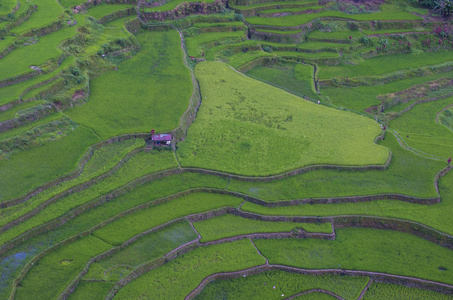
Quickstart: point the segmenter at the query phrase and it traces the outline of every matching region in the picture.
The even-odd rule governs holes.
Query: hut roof
[[[152,137],[152,141],[171,141],[172,139],[172,135],[170,134],[161,134],[157,135],[153,135]]]

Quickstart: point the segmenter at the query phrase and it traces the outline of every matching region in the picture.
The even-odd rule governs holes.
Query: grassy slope
[[[125,133],[146,132],[154,128],[157,132],[172,130],[178,126],[180,117],[187,107],[192,90],[192,86],[189,72],[182,62],[182,52],[179,46],[179,34],[175,31],[166,31],[162,32],[146,32],[136,36],[143,49],[134,57],[120,64],[117,71],[113,71],[92,80],[90,101],[82,106],[68,110],[67,114],[77,122],[94,129],[101,137],[105,138]]]
[[[107,146],[94,151],[92,158],[86,163],[81,174],[73,180],[70,180],[48,189],[41,192],[24,203],[1,210],[0,219],[0,225],[6,224],[32,210],[45,201],[58,194],[77,185],[88,181],[110,170],[114,166],[119,163],[122,158],[128,153],[134,149],[145,146],[144,140],[128,140],[126,141],[113,143]]]
[[[42,27],[54,21],[57,21],[58,17],[63,11],[63,7],[58,4],[57,0],[38,0],[34,2],[37,7],[37,11],[33,12],[30,18],[17,27],[16,27],[10,32],[15,33],[22,33],[31,29],[36,28]]]
[[[453,132],[453,109],[451,108],[449,108],[444,110],[439,114],[438,119],[438,123],[441,124],[451,131]]]
[[[179,192],[192,188],[203,187],[223,188],[227,185],[227,180],[222,178],[190,173],[171,176],[156,180],[139,187],[120,197],[112,199],[102,205],[96,207],[66,222],[62,226],[27,240],[10,251],[0,263],[0,268],[2,276],[2,281],[0,281],[0,298],[7,298],[9,294],[12,282],[17,276],[19,271],[31,258],[39,252],[67,238],[89,229],[105,220],[118,214],[123,211],[144,203]]]
[[[432,291],[392,284],[384,283],[373,282],[365,294],[363,299],[368,300],[389,299],[412,300],[433,300],[448,299],[452,299],[452,296],[450,295],[443,294]]]
[[[453,104],[453,97],[445,99],[416,105],[416,106],[401,116],[391,121],[390,126],[399,132],[410,146],[428,153],[441,156],[445,158],[453,156],[453,132],[435,122],[435,114],[447,105]]]
[[[346,171],[342,170],[317,170],[271,182],[246,182],[232,179],[227,189],[243,193],[269,201],[297,199],[311,198],[334,197],[391,193],[397,193],[420,197],[436,197],[436,192],[433,182],[434,175],[445,166],[446,163],[424,159],[408,151],[402,149],[393,135],[387,134],[384,141],[379,142],[379,144],[390,148],[392,152],[392,161],[387,170]]]
[[[258,66],[247,72],[248,75],[252,75],[254,78],[262,80],[265,82],[280,86],[301,97],[306,96],[318,100],[318,95],[314,92],[313,83],[313,67],[309,65],[297,64],[290,65],[286,64],[280,66],[278,65],[270,67]]]
[[[268,215],[322,216],[349,215],[359,215],[378,216],[395,218],[409,220],[421,223],[451,235],[453,233],[451,219],[451,215],[453,212],[453,172],[450,172],[440,180],[439,187],[442,200],[440,203],[428,206],[392,200],[379,200],[370,202],[354,203],[348,203],[329,205],[322,204],[320,205],[303,205],[288,207],[267,208],[253,204],[247,203],[241,207],[243,210]]]
[[[57,47],[62,41],[76,35],[76,26],[72,27],[64,28],[46,36],[40,38],[38,43],[15,50],[2,59],[2,67],[0,70],[0,80],[3,79],[32,71],[31,66],[39,66],[48,60],[59,56],[60,52]]]
[[[336,239],[332,241],[312,239],[290,239],[268,240],[256,240],[255,244],[264,256],[268,258],[270,264],[280,264],[310,269],[338,269],[359,270],[380,272],[427,279],[451,284],[453,280],[453,257],[450,249],[434,244],[419,237],[399,232],[373,229],[351,228],[336,229]],[[446,267],[446,271],[439,270],[439,267]]]
[[[12,11],[12,10],[16,5],[16,1],[14,0],[3,0],[1,4],[0,5],[0,16],[6,15]]]
[[[71,244],[59,248],[43,258],[28,272],[17,291],[15,299],[30,299],[30,294],[35,299],[55,299],[81,270],[90,258],[111,248],[112,246],[92,236],[87,236]]]
[[[71,65],[75,62],[75,57],[71,56],[71,57],[65,59],[60,66],[51,73],[43,74],[25,81],[7,86],[0,89],[1,96],[0,99],[0,105],[2,105],[12,101],[17,100],[22,93],[27,89],[32,87],[37,84],[38,84],[55,77],[59,75],[60,72]]]
[[[152,270],[122,288],[115,297],[118,299],[129,299],[139,297],[152,297],[158,299],[182,299],[202,281],[205,277],[214,273],[221,272],[235,271],[259,265],[265,263],[264,258],[259,255],[249,240],[241,240],[241,241],[199,248],[192,251],[168,263],[162,267]]]
[[[241,39],[245,39],[245,35],[243,31],[235,31],[231,32],[219,32],[203,33],[192,37],[190,36],[186,37],[185,39],[187,50],[189,56],[201,57],[204,51],[210,48],[203,44],[205,44],[214,42],[214,45],[219,45],[236,41],[240,41]]]
[[[45,101],[31,101],[29,102],[21,103],[21,104],[14,107],[8,110],[4,111],[0,111],[0,122],[1,122],[19,117],[21,113],[26,111],[33,107],[38,106],[42,104],[45,104]]]
[[[99,141],[99,138],[90,130],[82,127],[78,127],[69,135],[61,139],[17,153],[7,160],[0,161],[0,177],[1,187],[0,200],[7,200],[18,196],[25,193],[31,189],[42,184],[58,177],[73,170],[90,145]]]
[[[306,275],[276,270],[272,270],[257,274],[233,279],[224,280],[220,279],[209,283],[196,299],[198,300],[209,299],[282,299],[282,293],[286,297],[311,289],[324,289],[335,293],[346,299],[357,299],[361,291],[367,283],[368,277],[353,277],[333,275],[326,275],[320,276]]]
[[[410,13],[404,12],[381,12],[365,14],[347,14],[342,12],[336,11],[322,11],[316,14],[306,14],[296,15],[281,17],[275,17],[271,18],[267,17],[252,17],[246,18],[247,22],[253,25],[261,25],[284,26],[296,26],[304,24],[317,18],[327,17],[331,17],[348,19],[360,21],[371,21],[378,20],[382,21],[389,20],[422,20],[422,18]]]
[[[313,164],[363,165],[372,164],[383,164],[388,157],[388,150],[371,142],[380,131],[379,126],[369,119],[319,106],[237,73],[224,64],[215,62],[205,62],[197,66],[196,74],[200,83],[203,100],[197,119],[190,127],[186,141],[180,143],[177,153],[183,165],[200,167],[247,175],[262,175],[275,174]],[[275,107],[275,99],[279,99],[280,106]]]
[[[68,299],[73,300],[99,299],[103,299],[108,292],[115,284],[110,282],[96,281],[84,281],[82,280],[77,286],[76,290],[70,295]]]
[[[297,8],[288,8],[272,9],[260,11],[260,14],[272,14],[288,12],[297,12],[309,10],[315,10],[323,8],[325,6],[305,6],[307,7]]]
[[[390,83],[376,86],[368,86],[350,87],[346,88],[342,87],[330,87],[322,88],[322,93],[330,97],[333,104],[358,111],[362,111],[371,106],[380,104],[380,101],[376,98],[377,96],[399,91],[409,88],[414,85],[445,77],[452,76],[453,72],[449,72],[445,73],[440,73],[422,77],[415,77],[402,80],[398,80]]]
[[[415,54],[401,54],[384,56],[380,56],[366,60],[356,65],[322,66],[319,71],[319,79],[325,79],[333,77],[343,77],[347,76],[351,77],[368,75],[369,76],[393,72],[402,69],[415,68],[428,65],[433,65],[445,62],[445,61],[453,59],[453,51],[437,51],[439,52],[434,52]]]
[[[103,4],[101,5],[93,6],[87,10],[87,15],[93,16],[95,18],[100,18],[106,15],[113,13],[113,12],[133,7],[132,5],[124,4]]]
[[[203,193],[196,193],[181,197],[166,203],[148,208],[126,216],[92,233],[103,240],[113,244],[120,244],[131,238],[139,233],[168,222],[174,219],[193,214],[204,212],[223,207],[237,207],[244,200],[235,197],[215,194]]]
[[[189,2],[186,0],[169,0],[164,4],[160,6],[145,8],[145,11],[148,12],[153,12],[168,11],[172,10],[177,6],[185,2]],[[213,0],[193,0],[195,1],[190,1],[190,3],[199,2],[209,3],[213,3],[215,1]]]
[[[330,223],[317,224],[309,223],[279,222],[268,222],[244,218],[228,214],[218,217],[197,222],[193,225],[202,237],[201,242],[216,240],[228,237],[240,235],[244,234],[257,233],[282,232],[289,232],[296,228],[301,228],[308,232],[315,232],[330,233],[332,232]]]
[[[334,59],[339,57],[338,53],[327,52],[311,53],[307,53],[292,51],[275,51],[271,53],[266,52],[262,51],[249,51],[247,52],[240,52],[232,56],[229,61],[229,64],[235,68],[237,68],[257,58],[264,57],[272,57],[276,56],[288,59],[297,58],[300,60],[304,61],[304,59],[315,59],[330,58]]]
[[[9,239],[34,227],[61,216],[69,210],[95,199],[116,189],[135,179],[145,175],[151,173],[170,168],[175,167],[176,163],[172,152],[168,151],[162,153],[150,152],[141,152],[132,158],[121,168],[111,176],[77,193],[72,194],[62,199],[21,224],[12,228],[0,236],[0,243],[3,243]]]
[[[194,240],[198,237],[196,233],[187,221],[182,221],[153,233],[146,235],[130,245],[122,249],[114,254],[92,264],[84,279],[88,280],[92,279],[105,280],[113,282],[117,281],[119,277],[117,269],[121,269],[121,273],[129,273],[124,269],[128,268],[129,272],[134,268],[139,266],[146,262],[152,261],[166,254],[179,246]]]
[[[73,7],[74,7],[81,4],[87,2],[84,0],[59,0],[59,2],[62,6],[66,8]]]

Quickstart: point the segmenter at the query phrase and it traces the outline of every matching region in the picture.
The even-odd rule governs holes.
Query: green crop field
[[[160,6],[158,6],[146,8],[145,9],[146,12],[150,12],[167,11],[173,10],[175,8],[179,5],[185,2],[188,2],[185,0],[167,0],[166,3]],[[191,1],[191,3],[198,2],[207,3],[211,3],[215,1],[213,0],[200,0],[196,1]]]
[[[84,278],[88,280],[96,279],[101,280],[106,280],[114,282],[118,280],[118,269],[122,269],[121,271],[126,273],[124,269],[132,270],[134,267],[138,267],[145,262],[150,262],[164,255],[179,246],[183,245],[196,239],[197,235],[193,230],[189,223],[185,221],[175,224],[144,237],[119,251],[113,255],[92,264],[88,272]],[[116,271],[113,273],[109,271]]]
[[[245,203],[241,209],[248,211],[264,215],[277,215],[282,216],[287,215],[291,216],[304,215],[321,216],[344,215],[366,215],[370,216],[394,218],[419,222],[449,234],[453,233],[448,220],[452,210],[453,197],[451,196],[453,179],[453,175],[449,174],[440,181],[439,188],[442,199],[442,202],[428,207],[415,204],[389,200],[379,200],[371,202],[355,203],[346,203],[331,205],[317,204],[309,205],[302,205],[291,207],[266,208],[255,204]]]
[[[2,0],[0,10],[0,299],[403,299],[452,299],[453,291],[453,168],[450,160],[453,155],[453,32],[450,0],[311,1],[237,0],[200,1],[164,0],[156,2],[129,0]]]
[[[397,20],[422,20],[422,18],[413,14],[406,12],[379,12],[367,14],[347,14],[343,12],[333,11],[322,11],[316,14],[306,14],[287,16],[274,18],[262,17],[250,17],[246,20],[253,25],[267,25],[284,27],[282,26],[297,26],[305,24],[317,18],[339,18],[360,21],[372,21],[376,20],[380,21]]]
[[[330,223],[319,224],[286,222],[266,222],[243,218],[232,215],[225,215],[216,218],[202,221],[194,224],[195,229],[199,232],[202,237],[201,241],[203,242],[225,238],[244,234],[278,232],[289,232],[296,228],[301,228],[308,232],[313,232],[330,233],[332,232]]]
[[[140,295],[145,296],[152,296],[161,299],[171,297],[182,298],[198,285],[199,282],[207,276],[214,273],[240,270],[259,265],[265,263],[264,258],[259,255],[249,239],[235,242],[198,248],[176,260],[170,262],[162,268],[153,270],[122,288],[117,295],[117,299],[129,299]],[[166,284],[173,286],[172,281],[178,282],[178,289],[174,291],[171,287],[164,288]]]
[[[313,289],[320,289],[327,290],[336,294],[345,299],[356,299],[367,283],[368,277],[350,277],[334,275],[313,276],[287,272],[283,271],[272,270],[258,274],[234,279],[224,280],[217,280],[209,283],[197,299],[220,299],[224,298],[231,299],[245,299],[249,298],[272,299],[281,299],[283,295],[287,297],[306,291]]]
[[[290,12],[296,12],[310,10],[315,10],[323,8],[325,6],[306,6],[308,7],[298,8],[288,8],[276,9],[272,9],[260,11],[260,14],[272,14]]]
[[[197,66],[196,73],[199,78],[204,104],[201,108],[197,119],[190,129],[186,140],[179,146],[178,153],[182,165],[200,167],[247,175],[265,175],[279,173],[313,164],[359,165],[374,164],[383,164],[388,156],[388,150],[373,143],[373,139],[379,134],[380,129],[368,119],[316,105],[239,74],[222,63],[206,63]],[[341,154],[341,147],[360,149],[351,156]],[[321,129],[328,124],[322,121],[331,115],[329,127],[339,130],[327,132]],[[280,99],[281,105],[276,109],[274,102],[275,96]],[[257,87],[254,94],[249,92],[251,84]],[[224,144],[230,144],[230,149],[223,147]],[[319,130],[324,132],[319,135]]]
[[[187,51],[189,55],[198,57],[203,55],[203,51],[208,49],[217,45],[237,42],[242,40],[244,36],[244,32],[240,31],[234,32],[223,32],[205,33],[195,36],[186,38]]]
[[[30,17],[30,18],[18,26],[13,29],[13,33],[22,33],[32,29],[42,27],[51,23],[57,19],[59,15],[63,13],[63,7],[59,4],[57,0],[40,0],[36,1],[37,9]]]
[[[358,111],[363,111],[373,105],[377,105],[381,102],[377,98],[377,96],[407,89],[415,85],[453,75],[453,72],[448,72],[446,73],[440,73],[422,77],[413,77],[376,86],[362,86],[345,88],[333,87],[327,87],[322,89],[324,94],[328,96],[332,100],[333,104]]]
[[[5,0],[4,2],[3,0],[0,6],[0,16],[7,14],[12,11],[12,10],[16,4],[16,1],[14,0]]]
[[[412,288],[393,284],[381,283],[373,282],[365,294],[363,299],[389,299],[397,297],[399,299],[425,299],[429,300],[446,299],[451,299],[451,296],[431,291],[424,290],[416,288]]]
[[[189,98],[191,94],[191,83],[189,72],[182,64],[182,57],[178,33],[174,31],[166,32],[147,32],[137,36],[138,40],[142,44],[142,49],[139,54],[119,65],[117,72],[112,72],[95,79],[91,85],[91,101],[85,105],[68,110],[68,115],[77,122],[92,129],[101,137],[106,138],[125,133],[148,132],[152,129],[159,131],[167,131],[177,128],[180,116],[187,107]],[[130,87],[134,87],[134,93],[130,92]],[[149,57],[155,57],[151,61]]]
[[[69,284],[68,279],[72,277],[67,275],[75,276],[83,267],[88,259],[111,248],[112,246],[92,236],[88,236],[80,240],[67,246],[60,247],[58,250],[49,255],[37,265],[33,267],[24,280],[22,286],[18,288],[16,297],[19,299],[27,299],[32,293],[36,299],[49,299],[54,298],[59,295],[67,284]]]
[[[343,77],[347,76],[351,77],[383,74],[393,72],[402,69],[416,68],[428,65],[434,65],[453,59],[453,51],[444,52],[440,51],[435,53],[426,53],[412,54],[408,55],[404,54],[384,56],[373,58],[356,65],[336,66],[325,66],[320,68],[319,77],[321,79],[336,77]]]
[[[161,205],[142,210],[134,214],[129,215],[94,232],[93,234],[103,240],[117,245],[142,232],[175,219],[189,215],[204,212],[223,207],[237,207],[242,201],[242,199],[228,196],[200,193],[202,194],[193,194],[181,197],[177,199]]]
[[[273,84],[278,87],[282,87],[291,93],[293,93],[301,97],[309,97],[313,99],[319,99],[317,94],[315,93],[313,79],[313,67],[309,65],[299,64],[285,64],[283,65],[279,65],[268,67],[258,66],[247,72],[251,77],[263,81],[263,82]]]
[[[76,26],[63,29],[49,35],[40,38],[36,44],[17,49],[2,59],[2,67],[0,73],[0,79],[3,79],[32,71],[31,66],[39,66],[48,60],[53,58],[57,58],[61,52],[56,48],[61,42],[75,35],[76,31]]]
[[[451,264],[453,264],[453,258],[447,254],[452,250],[411,235],[399,232],[371,229],[348,228],[335,230],[337,235],[335,241],[329,241],[314,239],[303,239],[255,240],[255,244],[262,254],[268,259],[270,264],[278,264],[309,269],[328,269],[332,268],[371,271],[423,278],[451,284],[453,280],[451,274]],[[423,260],[417,259],[423,255]],[[445,271],[438,269],[445,267]]]
[[[102,5],[95,6],[93,7],[88,9],[87,11],[87,15],[93,16],[95,18],[99,18],[117,11],[133,7],[131,5],[121,4],[104,4]]]

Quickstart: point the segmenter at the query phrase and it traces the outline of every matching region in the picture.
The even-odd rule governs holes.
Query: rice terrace
[[[32,0],[0,0],[0,299],[432,299],[453,299],[453,34],[453,0]]]

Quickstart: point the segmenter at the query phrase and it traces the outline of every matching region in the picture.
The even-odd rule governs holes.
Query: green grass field
[[[451,266],[453,262],[453,257],[449,254],[451,250],[441,246],[437,245],[415,236],[399,232],[373,229],[353,228],[341,228],[336,230],[336,239],[332,241],[312,239],[303,239],[255,240],[255,244],[263,255],[268,259],[270,264],[279,264],[309,269],[339,269],[373,271],[427,279],[451,284],[453,280]],[[438,269],[444,267],[445,271]]]
[[[281,299],[283,294],[285,298],[312,289],[322,289],[330,291],[346,299],[356,299],[367,283],[368,277],[353,277],[333,275],[313,276],[287,272],[283,271],[273,270],[257,274],[233,279],[213,281],[206,286],[196,299],[255,299]]]
[[[196,74],[200,84],[203,100],[197,119],[189,130],[187,139],[178,145],[177,153],[183,166],[199,167],[246,175],[262,175],[275,174],[313,164],[358,165],[383,164],[388,156],[388,150],[373,143],[373,139],[380,133],[379,126],[370,120],[353,114],[342,112],[317,105],[237,73],[224,64],[204,62],[196,67]],[[328,124],[322,120],[328,115],[331,119],[328,126],[337,130],[327,132],[322,129]],[[277,97],[281,104],[277,109],[273,103]],[[350,152],[351,148],[362,150]],[[252,85],[255,92],[250,92]],[[316,132],[323,131],[321,135]]]
[[[264,258],[259,255],[250,240],[240,240],[242,241],[204,247],[196,249],[168,263],[160,268],[152,270],[139,278],[133,281],[121,289],[115,297],[119,299],[128,299],[140,296],[154,297],[158,299],[171,298],[182,298],[195,288],[205,277],[218,272],[224,272],[240,270],[263,264],[265,263]],[[171,282],[178,282],[178,289],[174,289],[174,284]]]
[[[137,36],[138,41],[142,44],[142,50],[134,57],[120,64],[117,71],[110,72],[93,80],[91,84],[91,94],[90,101],[84,105],[68,110],[67,114],[77,122],[92,129],[102,138],[106,138],[126,133],[148,132],[154,128],[157,132],[172,130],[178,126],[180,117],[187,107],[189,98],[192,92],[192,85],[189,72],[183,64],[182,51],[179,46],[180,40],[177,31],[165,31],[163,32],[146,32]]]
[[[301,228],[306,231],[309,232],[332,233],[331,224],[329,223],[318,224],[308,223],[280,222],[267,222],[244,218],[230,214],[194,223],[195,229],[199,232],[202,237],[201,242],[205,242],[239,235],[255,233],[286,232],[290,232],[296,228]]]

